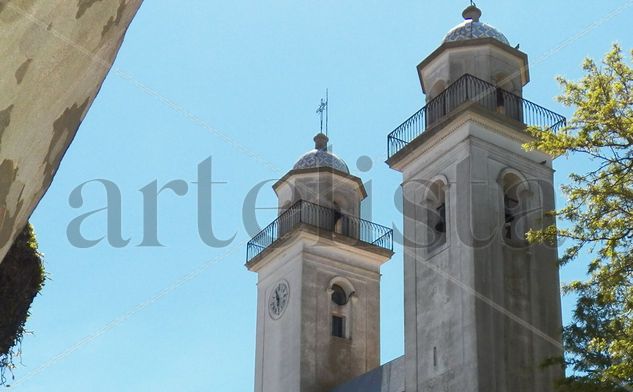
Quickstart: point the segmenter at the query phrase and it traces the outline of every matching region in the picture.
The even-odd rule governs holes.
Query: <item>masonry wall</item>
[[[563,375],[559,367],[541,368],[544,360],[561,355],[560,337],[561,331],[560,294],[556,248],[530,245],[521,240],[507,241],[503,238],[505,220],[501,176],[508,170],[524,175],[527,185],[522,195],[527,213],[516,219],[525,221],[525,227],[538,227],[551,223],[542,213],[554,209],[551,163],[538,153],[529,153],[521,150],[521,135],[515,130],[466,112],[428,140],[431,145],[404,168],[405,224],[405,332],[406,391],[469,391],[476,392],[554,391],[554,381]],[[427,224],[424,192],[417,184],[443,178],[447,183],[447,221],[446,244],[430,248],[425,245],[425,237],[430,229]]]

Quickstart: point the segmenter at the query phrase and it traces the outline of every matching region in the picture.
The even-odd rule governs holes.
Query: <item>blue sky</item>
[[[303,152],[310,148],[319,123],[314,111],[327,86],[330,92],[330,134],[335,153],[345,159],[353,172],[372,184],[371,220],[388,225],[402,222],[393,200],[402,177],[385,165],[386,135],[425,102],[414,67],[439,45],[445,33],[459,22],[467,1],[241,1],[177,1],[147,0],[133,22],[114,66],[65,157],[51,187],[32,217],[50,278],[34,304],[23,346],[23,364],[16,369],[16,391],[89,391],[251,391],[254,367],[256,275],[244,269],[245,243],[250,237],[242,221],[242,203],[249,190],[261,181],[280,178]],[[633,47],[630,29],[633,1],[586,1],[480,1],[482,20],[496,27],[531,57],[531,81],[523,95],[532,101],[569,116],[571,112],[554,101],[559,91],[554,76],[580,77],[583,57],[601,58],[616,40],[626,49]],[[118,249],[103,241],[90,249],[73,248],[66,236],[66,226],[79,214],[105,206],[104,188],[94,182],[84,186],[84,206],[75,210],[67,201],[74,188],[92,179],[107,179],[116,183],[122,194],[122,230],[130,244]],[[403,354],[402,252],[397,246],[394,258],[382,269],[382,361],[388,361]],[[216,237],[235,240],[226,248],[205,246],[197,234],[195,185],[197,164],[212,156],[214,186],[212,215]],[[159,187],[176,178],[189,182],[189,192],[181,197],[166,191],[159,198],[159,238],[165,247],[143,247],[142,188],[157,179]],[[572,170],[581,170],[588,163],[577,157],[555,161],[559,185]],[[86,220],[85,237],[98,238],[105,233],[105,215]],[[277,205],[271,188],[265,185],[256,204],[263,208]],[[585,268],[579,263],[562,270],[562,281],[582,277]],[[361,174],[355,161],[365,154],[375,161],[372,170]],[[273,219],[274,211],[265,209],[257,211],[261,227]],[[572,301],[564,301],[564,316],[569,317]]]

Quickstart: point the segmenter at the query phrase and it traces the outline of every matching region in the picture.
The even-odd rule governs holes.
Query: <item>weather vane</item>
[[[325,133],[327,136],[328,130],[328,89],[326,89],[326,94],[325,99],[321,98],[320,104],[316,111],[320,118],[320,131],[321,133]],[[325,118],[325,128],[324,125],[324,116]]]

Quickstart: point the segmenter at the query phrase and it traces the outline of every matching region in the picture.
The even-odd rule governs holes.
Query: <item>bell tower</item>
[[[527,55],[511,45],[506,37],[496,29],[480,21],[481,10],[472,5],[463,12],[464,21],[449,32],[440,46],[416,67],[427,104],[388,136],[388,165],[403,174],[405,293],[405,392],[552,392],[555,380],[563,376],[560,367],[540,367],[546,359],[562,356],[560,341],[561,323],[559,276],[556,247],[527,244],[525,233],[531,228],[540,228],[552,223],[546,212],[554,209],[552,156],[539,151],[525,151],[521,145],[531,140],[525,127],[536,126],[555,129],[564,125],[565,118],[523,98],[522,89],[529,80]]]
[[[278,196],[279,214],[277,219],[250,240],[247,251],[247,268],[258,274],[257,325],[255,383],[255,392],[328,392],[336,386],[379,366],[379,328],[380,266],[392,256],[392,230],[360,218],[361,201],[367,195],[361,179],[350,174],[346,163],[328,150],[328,137],[320,132],[314,139],[316,147],[302,156],[290,171],[272,187]]]

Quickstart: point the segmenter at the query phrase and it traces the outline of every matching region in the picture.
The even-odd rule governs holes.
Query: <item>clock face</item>
[[[279,319],[283,313],[288,303],[289,297],[289,286],[287,281],[283,280],[278,282],[270,294],[268,302],[270,316],[274,319]]]

